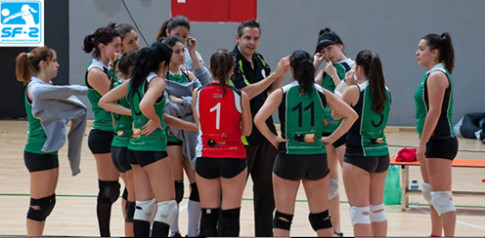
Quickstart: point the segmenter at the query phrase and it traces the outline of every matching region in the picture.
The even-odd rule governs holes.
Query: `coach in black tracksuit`
[[[238,32],[236,36],[237,45],[232,52],[236,60],[232,82],[235,87],[241,89],[246,92],[251,99],[250,106],[253,118],[256,114],[272,90],[280,88],[283,82],[284,75],[275,73],[271,74],[271,70],[260,54],[256,53],[259,44],[259,40],[261,33],[258,22],[250,20],[240,24],[238,28]],[[272,230],[273,214],[275,207],[273,195],[272,178],[272,169],[276,154],[276,149],[264,137],[258,130],[253,130],[251,136],[242,139],[246,146],[248,165],[248,170],[253,181],[254,206],[255,224],[255,236],[273,236]],[[272,132],[276,133],[275,127],[271,116],[266,122]]]

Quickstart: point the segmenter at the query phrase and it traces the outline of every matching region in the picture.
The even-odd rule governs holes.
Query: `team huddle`
[[[125,186],[122,199],[125,222],[125,236],[181,236],[178,223],[179,205],[184,196],[184,171],[190,183],[187,236],[239,236],[241,201],[248,176],[253,179],[255,236],[290,236],[296,196],[301,181],[306,194],[310,210],[309,221],[318,236],[344,236],[340,227],[340,202],[337,166],[341,165],[344,188],[350,205],[350,219],[356,236],[386,236],[388,224],[383,200],[385,180],[390,161],[385,132],[392,101],[391,92],[386,86],[380,57],[374,50],[361,50],[353,60],[345,55],[343,40],[328,27],[320,31],[314,55],[298,49],[280,60],[273,72],[257,49],[261,35],[259,23],[253,20],[242,22],[237,28],[236,45],[232,51],[221,49],[214,51],[207,65],[197,50],[199,42],[190,35],[190,23],[185,16],[176,16],[164,22],[153,44],[140,50],[137,33],[131,25],[112,23],[85,37],[83,51],[94,56],[85,73],[85,85],[55,86],[50,81],[56,77],[59,66],[55,49],[40,47],[17,56],[16,75],[26,85],[25,106],[29,124],[29,135],[24,151],[24,160],[31,177],[31,201],[27,216],[27,235],[42,236],[46,219],[55,206],[58,175],[58,150],[64,142],[66,121],[71,121],[68,155],[74,175],[79,172],[80,149],[86,121],[86,108],[77,97],[87,95],[94,115],[94,122],[88,138],[88,146],[96,160],[99,188],[97,203],[97,214],[100,236],[110,236],[111,205],[120,197],[120,176]],[[458,152],[458,143],[452,129],[453,83],[450,75],[454,67],[454,52],[449,33],[427,34],[419,42],[415,58],[427,71],[415,94],[417,130],[420,137],[417,158],[420,162],[423,179],[423,196],[430,205],[432,226],[430,236],[454,236],[456,214],[451,192],[451,163]],[[272,114],[277,111],[280,122],[279,134],[272,119]],[[291,75],[291,83],[283,85],[286,73]],[[48,123],[54,117],[62,123]],[[61,130],[63,138],[52,136]]]

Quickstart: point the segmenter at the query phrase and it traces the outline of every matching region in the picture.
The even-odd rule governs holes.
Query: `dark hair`
[[[343,46],[344,46],[344,44],[340,37],[333,31],[329,28],[328,27],[319,31],[318,39],[316,48],[315,53],[320,52],[323,47],[334,44],[339,44]]]
[[[313,87],[315,70],[313,63],[313,59],[311,55],[305,51],[301,50],[296,50],[291,54],[290,59],[290,65],[293,69],[294,74],[294,78],[299,82],[300,87],[305,94],[311,92],[311,88]]]
[[[125,75],[130,75],[130,69],[135,63],[136,51],[126,51],[128,52],[124,52],[119,60],[119,64],[118,67],[121,73],[122,73]]]
[[[128,92],[128,98],[132,98],[132,96],[136,91],[141,84],[145,81],[150,72],[158,71],[160,67],[160,63],[164,62],[168,65],[170,61],[172,53],[172,49],[168,45],[157,42],[151,45],[150,47],[146,47],[137,52],[135,58],[135,63],[132,77],[131,82],[132,86],[130,92]]]
[[[84,52],[89,53],[93,51],[93,57],[97,58],[100,56],[100,52],[98,46],[101,43],[106,45],[110,43],[116,37],[120,37],[120,33],[115,30],[115,29],[108,27],[101,27],[96,30],[93,34],[87,35],[84,39],[83,48]]]
[[[444,64],[447,70],[448,70],[451,74],[454,68],[454,49],[451,38],[450,34],[447,32],[445,32],[440,35],[432,33],[427,35],[422,38],[423,39],[427,41],[427,45],[429,46],[431,50],[438,49],[439,51],[439,55],[438,60]]]
[[[244,34],[243,33],[244,28],[248,27],[253,28],[258,28],[261,35],[261,31],[259,23],[255,20],[248,20],[239,24],[237,31],[238,36],[240,37]]]
[[[179,15],[174,17],[173,17],[163,23],[159,32],[156,38],[157,43],[162,41],[164,37],[168,37],[166,31],[168,30],[169,32],[175,28],[180,26],[185,27],[190,31],[190,23],[186,16]]]
[[[40,70],[39,65],[40,61],[44,61],[49,62],[54,56],[54,50],[44,46],[45,47],[39,47],[34,49],[28,53],[24,52],[20,53],[16,58],[16,74],[17,80],[21,82],[25,85],[30,82],[32,76],[38,74]]]
[[[182,39],[176,36],[166,36],[168,37],[163,37],[161,41],[161,43],[163,43],[171,47],[172,48],[179,42],[183,44],[183,43]]]
[[[225,93],[225,89],[227,84],[229,83],[230,77],[228,74],[230,70],[234,68],[235,62],[234,58],[230,52],[228,50],[224,49],[218,49],[212,55],[210,59],[210,68],[212,72],[213,77],[218,79],[219,82],[222,87],[223,91],[223,96]]]
[[[373,51],[369,50],[363,50],[358,53],[355,61],[357,65],[363,67],[365,76],[369,81],[370,92],[373,102],[372,106],[372,110],[376,113],[382,113],[387,97],[385,86],[385,79],[383,73],[382,64],[378,54]]]
[[[106,27],[112,28],[117,31],[120,35],[122,42],[126,35],[127,34],[131,32],[131,31],[135,31],[135,29],[132,25],[124,23],[111,23]]]

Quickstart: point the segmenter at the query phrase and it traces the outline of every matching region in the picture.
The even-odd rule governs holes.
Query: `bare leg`
[[[30,172],[30,188],[31,198],[38,199],[50,196],[55,193],[56,188],[59,174],[59,168],[47,170],[36,172]],[[28,236],[33,236],[37,237],[42,236],[45,224],[45,221],[41,221],[43,222],[27,219],[26,223],[27,231]],[[31,207],[37,210],[41,207],[35,206]]]
[[[369,194],[370,186],[370,177],[369,173],[362,169],[351,164],[344,162],[343,167],[343,176],[345,188],[348,198],[350,206],[361,207],[366,207],[370,206]],[[354,236],[372,236],[372,229],[371,224],[358,224],[353,225]],[[362,215],[370,215],[365,213]]]
[[[374,173],[370,174],[370,205],[379,205],[383,204],[384,188],[387,171],[379,173]],[[371,222],[372,227],[373,235],[379,237],[383,237],[387,236],[387,230],[388,224],[387,220],[380,222]],[[383,210],[379,210],[374,213],[382,212],[386,212]]]
[[[430,183],[433,191],[451,191],[452,181],[452,160],[435,158],[427,158],[428,172],[430,179]],[[453,212],[448,212],[440,216],[443,225],[444,235],[447,236],[454,236],[455,232],[456,220],[456,211],[451,211]]]
[[[320,213],[328,210],[328,204],[323,202],[328,196],[329,176],[323,178],[318,180],[302,180],[306,195],[308,200],[310,213]],[[317,235],[320,237],[332,237],[334,229],[333,228],[321,229],[317,230]]]
[[[273,173],[272,177],[273,177],[274,196],[275,200],[276,210],[282,213],[287,214],[294,215],[294,209],[297,192],[299,187],[300,181],[295,181],[284,179],[280,177]],[[282,229],[274,228],[274,237],[290,237],[290,231]]]
[[[430,204],[430,208],[431,228],[431,233],[432,235],[441,236],[443,227],[442,221],[440,217],[438,215],[432,204]],[[420,162],[420,169],[423,179],[424,182],[430,184],[430,180],[427,167],[428,167],[427,163],[427,159],[426,159]]]

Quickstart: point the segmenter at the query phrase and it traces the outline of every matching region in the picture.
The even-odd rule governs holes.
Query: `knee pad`
[[[99,202],[113,204],[118,198],[120,194],[120,184],[116,181],[104,181],[98,180],[99,184],[99,191],[97,201]]]
[[[183,181],[175,181],[174,186],[175,184],[175,199],[178,205],[183,199],[184,191],[184,185]]]
[[[170,201],[165,201],[157,203],[158,206],[156,215],[154,220],[161,223],[164,223],[170,226],[172,225],[174,221],[178,211],[178,206],[176,201],[174,200],[168,200]]]
[[[127,201],[128,199],[128,192],[126,187],[125,186],[123,193],[122,194],[122,198]]]
[[[155,213],[156,207],[156,200],[154,197],[152,200],[144,201],[136,201],[134,216],[134,220],[145,221],[150,223]]]
[[[359,207],[351,206],[350,209],[350,216],[352,223],[352,225],[361,224],[371,224],[370,215],[370,207]]]
[[[381,205],[371,205],[370,208],[370,218],[371,222],[383,222],[387,220],[386,214],[385,212],[385,208],[384,204],[379,204]]]
[[[225,210],[221,210],[222,214],[223,222],[222,236],[229,237],[237,237],[239,236],[240,226],[240,219],[239,221],[240,215],[240,208],[234,208],[236,209]]]
[[[200,236],[202,237],[213,236],[217,236],[217,226],[220,210],[219,208],[215,208],[211,209],[207,208],[203,208],[202,211],[201,221],[200,228]]]
[[[274,219],[273,224],[273,228],[283,229],[286,230],[290,230],[294,214],[285,214],[280,212],[276,210]]]
[[[332,225],[328,210],[325,211],[320,213],[310,213],[309,216],[309,220],[314,231],[318,231],[317,230],[330,228],[333,226]]]
[[[191,183],[191,191],[189,199],[190,200],[197,202],[200,202],[200,199],[198,191],[197,184],[195,183]]]
[[[339,195],[339,188],[338,179],[334,178],[330,178],[330,181],[328,195],[328,199],[331,200],[337,196]]]
[[[422,185],[422,194],[425,200],[430,204],[431,204],[432,197],[431,196],[431,185],[429,183],[425,183],[425,181]]]
[[[56,201],[55,194],[54,193],[53,195],[46,197],[38,199],[31,198],[30,203],[30,207],[27,214],[27,218],[32,220],[39,221],[45,221],[46,219],[51,213],[55,205]],[[33,206],[37,206],[40,208],[38,209],[34,209]]]
[[[133,202],[127,201],[126,208],[126,216],[125,221],[128,222],[133,223],[134,221],[134,217],[136,202]]]
[[[452,200],[452,192],[450,191],[434,191],[430,193],[432,198],[431,203],[437,212],[440,216],[444,214],[449,212],[456,211],[456,209]]]

